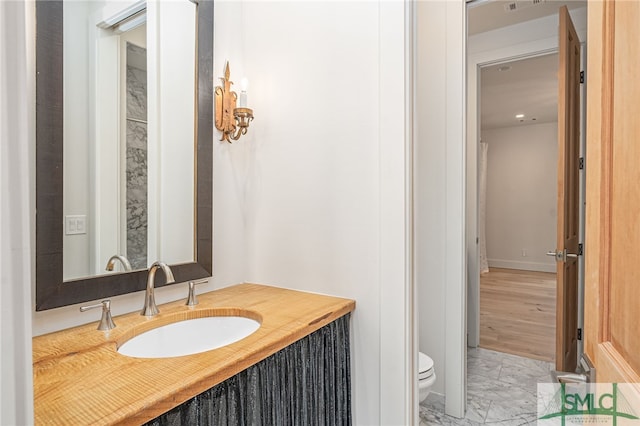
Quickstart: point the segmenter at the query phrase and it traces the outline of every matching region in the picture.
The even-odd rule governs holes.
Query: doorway
[[[467,86],[467,194],[466,202],[467,208],[467,239],[468,255],[467,320],[468,346],[477,348],[480,338],[479,310],[480,304],[480,284],[478,207],[479,203],[478,173],[479,141],[481,136],[479,111],[481,98],[480,93],[481,74],[482,68],[506,63],[523,59],[543,56],[555,53],[558,48],[557,30],[558,26],[558,9],[544,17],[526,21],[522,20],[517,24],[504,27],[498,27],[483,33],[471,33],[475,13],[489,6],[479,2],[473,9],[470,3],[468,11],[470,31],[467,40],[467,67],[468,71]],[[586,41],[586,2],[563,2],[568,5],[580,39]],[[582,188],[580,204],[584,210],[584,190]],[[581,187],[584,188],[584,171],[580,171]],[[578,327],[582,322],[582,312],[578,311]],[[581,152],[584,152],[584,137],[582,137]],[[578,353],[581,353],[581,341],[578,341]],[[584,105],[582,105],[582,115],[584,118]],[[580,264],[579,271],[584,270]],[[584,101],[584,85],[582,89]],[[581,257],[578,262],[582,264]]]
[[[470,31],[467,40],[467,194],[466,202],[467,208],[467,236],[468,258],[467,317],[468,347],[477,348],[480,344],[480,270],[478,209],[479,205],[479,182],[478,178],[480,138],[485,142],[486,136],[481,130],[481,123],[479,111],[481,107],[481,73],[483,68],[494,66],[502,66],[510,62],[554,54],[558,49],[558,7],[563,3],[568,5],[581,40],[586,40],[586,3],[576,2],[559,2],[554,4],[555,10],[544,16],[528,20],[524,19],[506,26],[497,26],[483,33],[470,33],[473,26],[473,16],[470,4],[468,11]],[[521,258],[529,257],[532,252],[525,247],[518,247],[514,252],[519,254]],[[584,189],[581,193],[582,216],[584,209]],[[578,327],[582,325],[582,313],[578,311]],[[580,172],[581,187],[584,188],[584,172]],[[499,2],[489,2],[486,6],[491,5],[495,10]],[[486,5],[480,1],[475,8],[481,9]],[[467,385],[471,386],[473,381],[468,375]],[[582,137],[581,152],[584,152],[584,137]],[[556,244],[553,240],[551,246],[547,250],[551,251]],[[518,268],[517,262],[508,266]],[[512,119],[520,118],[513,112]],[[579,270],[583,270],[581,257]],[[580,341],[577,353],[581,353]],[[584,103],[581,110],[584,118]],[[482,349],[469,349],[470,352]],[[535,392],[531,396],[535,401]],[[526,250],[523,257],[522,248]],[[548,381],[552,380],[547,373]],[[583,304],[579,300],[578,307]],[[558,176],[555,170],[553,176]]]
[[[421,313],[420,344],[437,356],[436,365],[445,364],[445,386],[436,390],[446,394],[446,413],[453,415],[464,413],[467,391],[465,364],[467,340],[457,332],[468,332],[468,342],[473,343],[473,330],[471,325],[465,330],[464,323],[480,313],[471,311],[480,298],[465,300],[465,284],[478,286],[479,273],[477,259],[477,142],[479,137],[477,116],[477,74],[479,66],[551,52],[557,49],[557,16],[542,18],[516,25],[512,21],[509,28],[495,27],[484,34],[471,35],[471,21],[466,25],[470,35],[465,39],[463,30],[455,26],[462,21],[458,2],[441,2],[439,7],[427,2],[418,4],[419,18],[434,25],[417,25],[418,46],[426,47],[418,57],[416,90],[427,98],[444,100],[440,105],[422,105],[417,98],[417,110],[424,112],[417,124],[417,133],[430,135],[431,144],[417,144],[414,164],[431,166],[416,168],[416,209],[416,216],[427,219],[416,222],[416,242],[424,241],[421,237],[423,230],[432,231],[429,240],[435,243],[425,247],[417,244],[416,254],[417,275],[427,274],[429,298],[423,296],[426,315],[431,315],[440,324],[445,320],[445,331],[441,334]],[[467,199],[459,201],[466,216],[461,220],[467,240],[459,244],[453,226],[459,217],[458,200],[465,193]],[[465,133],[464,141],[476,141],[463,148],[466,152],[459,153],[458,132],[463,121],[467,124],[462,129]],[[421,191],[432,187],[426,183],[435,180],[445,184],[442,191]],[[465,257],[461,267],[454,263],[460,258],[459,252]],[[433,229],[434,224],[446,223],[447,228]],[[463,66],[467,77],[460,79],[458,73]],[[478,4],[499,5],[497,1],[487,2],[479,1]],[[459,271],[465,273],[461,281],[457,281]],[[450,217],[452,221],[440,222],[441,218]],[[430,206],[420,202],[425,199],[431,201]],[[462,188],[457,187],[459,180],[463,180]],[[586,10],[581,17],[586,23]],[[460,161],[464,169],[459,174]],[[474,335],[479,338],[479,329]]]
[[[479,205],[478,214],[480,257],[480,324],[479,347],[546,361],[554,361],[555,343],[556,261],[545,254],[556,245],[558,129],[557,117],[558,105],[557,52],[480,67],[480,92]]]

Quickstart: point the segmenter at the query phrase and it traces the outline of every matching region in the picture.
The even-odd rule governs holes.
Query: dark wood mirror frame
[[[63,1],[38,0],[36,6],[36,311],[44,310],[142,290],[146,288],[147,270],[64,281],[63,276]],[[212,276],[212,167],[213,117],[213,0],[198,0],[197,7],[196,123],[196,206],[195,229],[196,262],[170,265],[177,283]]]

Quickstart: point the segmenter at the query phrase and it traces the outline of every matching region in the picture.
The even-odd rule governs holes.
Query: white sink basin
[[[121,345],[118,351],[122,355],[139,358],[164,358],[190,355],[207,351],[225,346],[241,340],[256,331],[261,326],[259,322],[249,318],[237,316],[214,316],[201,318],[185,320],[168,324],[145,332],[132,338]]]

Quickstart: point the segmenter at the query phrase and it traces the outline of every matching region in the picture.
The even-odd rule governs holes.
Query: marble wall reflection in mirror
[[[132,270],[146,269],[153,261],[160,259],[171,264],[195,261],[194,242],[194,147],[196,5],[188,0],[157,2],[102,1],[65,1],[63,41],[64,140],[63,275],[65,281],[125,271],[125,262],[116,262],[112,273],[104,270],[113,254],[128,259]]]

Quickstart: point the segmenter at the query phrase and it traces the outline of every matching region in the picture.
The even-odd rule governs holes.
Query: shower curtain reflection
[[[486,249],[486,193],[487,171],[487,162],[488,144],[484,142],[480,142],[479,157],[479,207],[478,205],[479,213],[478,221],[479,231],[479,246],[480,274],[489,272],[489,268]]]

